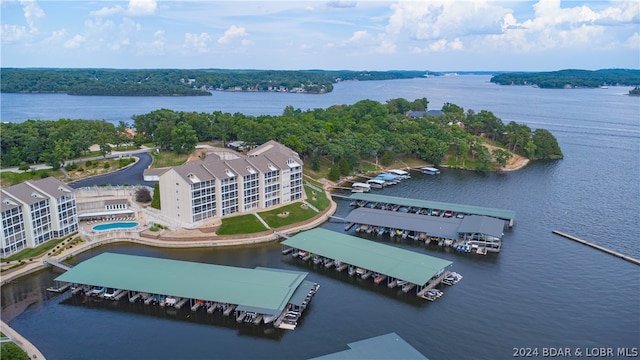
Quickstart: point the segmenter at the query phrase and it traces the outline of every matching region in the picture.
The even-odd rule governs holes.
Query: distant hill
[[[168,69],[78,69],[43,68],[1,68],[2,79],[0,91],[4,93],[66,93],[72,95],[135,96],[209,96],[213,90],[224,91],[261,91],[280,92],[325,93],[333,91],[333,83],[346,80],[380,80],[413,78],[426,76],[427,71],[405,71],[401,70],[385,71],[342,71],[306,70],[297,71],[200,69],[194,70]]]
[[[587,70],[575,70],[570,69],[550,72],[521,72],[503,73],[492,77],[490,81],[497,84],[504,85],[522,85],[537,86],[541,88],[595,88],[603,86],[634,86],[640,84],[640,70],[624,69],[605,69],[593,71]]]

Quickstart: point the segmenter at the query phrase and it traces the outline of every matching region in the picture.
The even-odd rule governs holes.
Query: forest
[[[210,96],[212,90],[227,91],[274,91],[316,93],[332,92],[334,83],[349,80],[381,80],[415,78],[424,76],[426,71],[333,71],[313,70],[299,71],[207,69],[195,70],[163,69],[136,70],[116,69],[35,69],[1,68],[2,79],[0,91],[4,93],[66,93],[70,95],[135,96]]]
[[[603,86],[635,86],[640,84],[640,70],[622,69],[605,69],[596,71],[582,70],[564,70],[549,72],[523,72],[503,73],[492,77],[490,81],[500,85],[523,85],[536,86],[542,88],[597,88]]]
[[[121,121],[117,126],[102,120],[80,120],[62,119],[55,121],[29,120],[22,123],[2,124],[3,135],[0,141],[0,160],[3,167],[42,162],[58,167],[66,160],[77,158],[86,153],[90,145],[98,144],[103,155],[111,152],[111,146],[132,142],[138,145],[151,144],[162,149],[171,149],[179,153],[191,153],[198,142],[218,141],[224,144],[238,139],[250,145],[257,145],[273,139],[297,151],[312,168],[317,168],[320,157],[339,164],[344,174],[359,167],[360,162],[364,160],[386,165],[403,158],[414,158],[438,165],[446,159],[455,159],[456,167],[488,171],[495,162],[503,166],[513,152],[531,159],[560,159],[563,155],[555,137],[545,129],[533,130],[526,125],[510,122],[505,124],[489,110],[466,110],[449,102],[442,107],[442,114],[435,116],[427,115],[428,100],[424,98],[411,101],[400,98],[383,103],[365,99],[352,105],[336,105],[328,108],[302,111],[288,105],[280,116],[265,115],[251,116],[239,113],[232,114],[216,111],[211,113],[179,112],[167,109],[159,109],[146,114],[133,116],[131,125]],[[130,139],[125,130],[131,126],[138,132]],[[490,152],[484,143],[500,147]]]

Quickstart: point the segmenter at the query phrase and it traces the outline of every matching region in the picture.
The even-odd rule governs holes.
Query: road
[[[104,184],[113,185],[122,185],[126,184],[131,185],[144,185],[152,187],[154,186],[154,182],[144,181],[143,172],[146,169],[151,165],[152,158],[148,153],[147,151],[126,154],[128,157],[129,155],[138,157],[140,159],[134,165],[125,169],[72,182],[67,185],[75,189],[86,187],[99,186]],[[116,158],[120,156],[116,154]]]
[[[131,151],[119,151],[113,152],[105,157],[100,156],[69,160],[65,163],[79,163],[88,161],[110,159],[116,159],[122,157],[134,156],[139,158],[138,162],[129,168],[106,174],[80,180],[67,184],[73,188],[89,187],[95,185],[99,186],[103,184],[118,185],[139,185],[137,184],[153,187],[154,183],[144,181],[143,171],[150,166],[153,158],[147,153],[156,149],[143,147],[142,149]],[[44,164],[31,165],[31,170],[51,169],[51,166]],[[0,169],[0,172],[10,171],[13,172],[24,172],[16,167]]]

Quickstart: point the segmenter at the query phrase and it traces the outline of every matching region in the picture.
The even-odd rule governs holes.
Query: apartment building
[[[230,159],[213,154],[202,160],[190,162],[170,169],[162,173],[159,177],[160,198],[162,215],[186,223],[193,224],[207,219],[241,213],[267,209],[305,198],[302,177],[302,161],[296,152],[275,141],[270,141],[248,152],[246,156]]]
[[[28,181],[0,190],[0,209],[2,224],[1,242],[2,246],[2,256],[8,256],[22,249],[37,246],[49,240],[62,237],[78,230],[78,222],[76,202],[73,189],[53,177],[49,177],[41,180]]]

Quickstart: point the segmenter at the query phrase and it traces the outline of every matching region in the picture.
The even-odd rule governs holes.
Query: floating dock
[[[640,260],[627,255],[621,253],[590,242],[584,240],[579,238],[556,230],[552,230],[552,234],[553,233],[566,238],[588,246],[601,251],[617,257],[635,264],[640,266]]]

